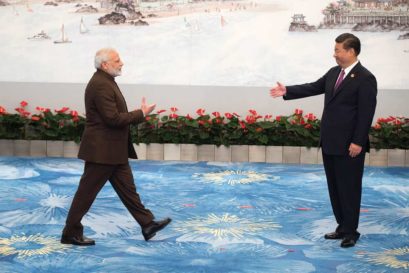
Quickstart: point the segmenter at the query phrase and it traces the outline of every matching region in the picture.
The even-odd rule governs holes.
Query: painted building
[[[357,0],[349,1],[341,0],[336,3],[332,3],[323,10],[323,14],[325,15],[324,21],[324,25],[343,25],[347,24],[354,25],[360,23],[396,24],[400,26],[409,25],[409,4],[407,0]]]

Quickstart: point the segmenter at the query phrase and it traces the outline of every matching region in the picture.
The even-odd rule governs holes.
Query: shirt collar
[[[349,73],[359,61],[360,60],[356,60],[355,62],[346,68],[344,69],[345,73],[345,75],[348,75]]]

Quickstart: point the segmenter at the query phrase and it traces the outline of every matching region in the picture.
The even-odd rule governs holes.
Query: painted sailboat
[[[61,39],[59,40],[54,41],[54,43],[58,44],[63,43],[71,43],[71,41],[67,38],[69,37],[66,37],[64,29],[64,24],[62,24],[61,31]]]
[[[88,33],[89,31],[89,30],[85,25],[83,21],[83,19],[81,16],[80,27],[80,33],[83,34]]]

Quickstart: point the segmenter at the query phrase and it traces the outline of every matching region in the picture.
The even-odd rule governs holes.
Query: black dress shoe
[[[344,238],[344,235],[342,233],[336,232],[330,232],[332,233],[328,233],[324,235],[324,238],[327,239],[331,240],[342,239]]]
[[[74,245],[83,246],[95,245],[95,241],[91,239],[84,236],[73,236],[73,237],[62,235],[61,240],[60,242],[63,244],[70,244]]]
[[[170,217],[160,221],[153,221],[147,226],[143,228],[142,229],[142,233],[144,237],[145,240],[147,241],[156,235],[156,233],[166,227],[171,221]]]
[[[356,239],[351,237],[345,237],[342,241],[340,246],[344,248],[346,248],[355,246],[356,242]]]

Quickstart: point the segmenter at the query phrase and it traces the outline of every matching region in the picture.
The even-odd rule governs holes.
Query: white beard
[[[122,73],[121,69],[117,69],[109,68],[106,72],[112,76],[115,77],[120,76]]]

